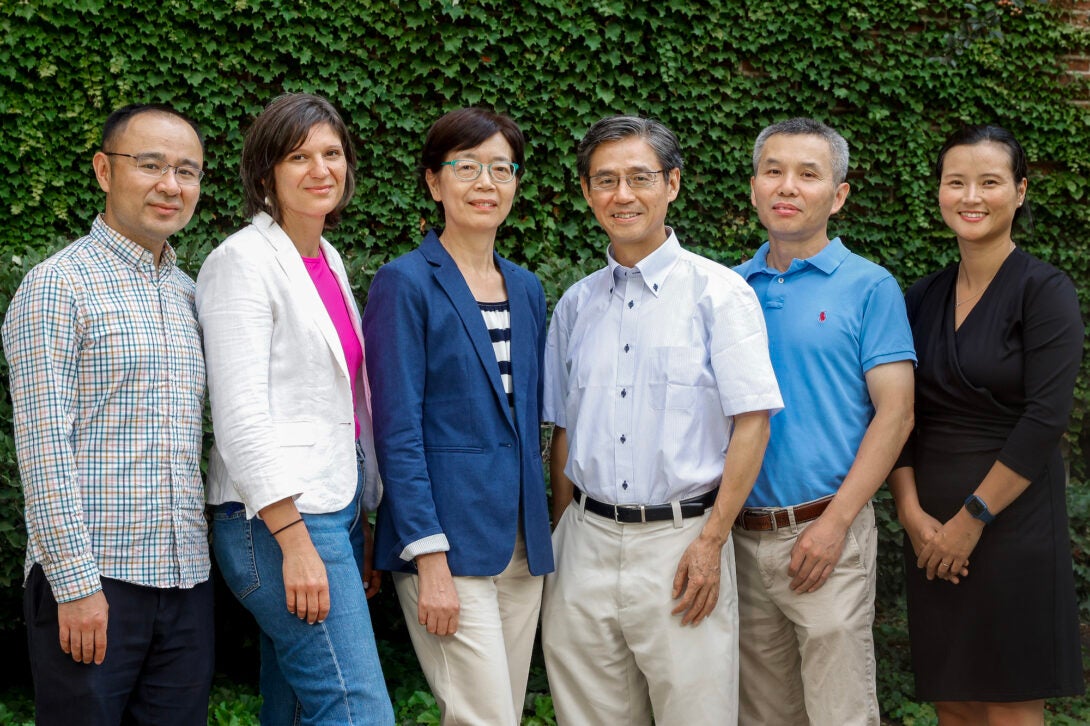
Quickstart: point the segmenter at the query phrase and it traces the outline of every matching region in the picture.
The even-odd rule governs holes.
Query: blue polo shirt
[[[762,466],[746,507],[779,507],[795,505],[835,493],[848,472],[874,412],[864,374],[877,365],[916,358],[902,293],[895,279],[883,268],[849,251],[837,237],[819,252],[807,260],[794,260],[784,273],[767,266],[768,241],[752,259],[734,268],[755,290],[765,315],[772,363],[784,401],[784,411],[771,419],[771,435]]]

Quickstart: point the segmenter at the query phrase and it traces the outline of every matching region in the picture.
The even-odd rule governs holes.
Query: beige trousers
[[[707,515],[674,521],[624,525],[582,510],[575,502],[565,512],[553,535],[557,570],[546,577],[542,614],[542,642],[558,726],[648,726],[653,714],[657,726],[731,725],[737,721],[737,605],[731,540],[722,550],[720,595],[716,608],[699,626],[681,626],[681,616],[670,614],[677,602],[671,598],[672,583],[680,557],[705,524]]]
[[[413,574],[393,573],[394,583],[414,648],[430,688],[440,707],[442,726],[517,726],[521,721],[529,669],[537,626],[544,577],[529,574],[524,541],[520,535],[511,561],[503,572],[493,577],[455,577],[454,582],[460,603],[458,629],[453,635],[441,637],[428,633],[425,626],[419,624],[417,612],[419,577]]]
[[[771,532],[745,531],[735,526],[741,640],[740,725],[775,724],[779,726],[876,726],[880,723],[877,699],[873,635],[877,534],[872,506],[868,503],[850,526],[840,561],[824,585],[815,592],[798,594],[789,589],[788,566],[794,544],[808,523]]]

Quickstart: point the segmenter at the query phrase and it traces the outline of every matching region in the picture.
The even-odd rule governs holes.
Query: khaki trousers
[[[557,572],[547,575],[542,613],[542,642],[558,726],[648,726],[654,713],[656,726],[734,725],[737,719],[737,606],[732,546],[729,539],[721,554],[721,592],[715,610],[698,626],[681,626],[681,616],[670,614],[677,601],[671,598],[672,583],[680,557],[702,529],[708,515],[665,522],[621,524],[582,510],[575,502],[565,512],[553,535]]]
[[[425,626],[419,624],[417,612],[419,577],[413,574],[393,573],[394,583],[414,648],[430,688],[439,706],[443,726],[517,726],[521,722],[529,669],[540,609],[543,577],[530,575],[524,542],[520,534],[511,562],[503,572],[493,577],[453,577],[460,604],[458,628],[453,635],[441,637],[428,633]]]
[[[868,503],[850,526],[840,561],[824,585],[813,593],[794,593],[789,587],[788,566],[794,544],[808,523],[769,532],[745,531],[735,526],[741,640],[740,725],[775,724],[779,726],[838,726],[879,725],[873,635],[877,534],[872,506]]]

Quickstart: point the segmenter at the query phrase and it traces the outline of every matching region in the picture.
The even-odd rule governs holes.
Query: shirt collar
[[[651,253],[641,260],[632,268],[625,268],[613,258],[611,247],[607,249],[607,262],[611,274],[606,278],[611,292],[615,284],[615,280],[628,269],[634,269],[638,271],[643,283],[653,295],[657,297],[662,289],[666,277],[681,255],[681,249],[680,244],[672,228],[667,227],[668,236],[664,243]]]
[[[89,235],[106,249],[120,259],[123,264],[138,269],[143,266],[155,267],[154,256],[152,252],[129,239],[112,228],[106,222],[100,214],[95,218]],[[160,258],[160,273],[164,272],[176,264],[176,254],[169,242],[165,242]]]
[[[747,280],[759,273],[774,275],[797,271],[807,266],[811,266],[828,275],[833,273],[850,253],[839,237],[835,237],[818,253],[804,260],[794,259],[787,271],[781,271],[769,266],[767,259],[770,249],[770,243],[766,241],[755,254],[751,264],[746,270],[745,276]]]

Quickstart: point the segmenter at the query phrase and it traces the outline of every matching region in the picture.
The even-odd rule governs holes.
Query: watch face
[[[973,517],[987,524],[991,522],[994,518],[984,501],[974,494],[969,496],[964,502],[964,506],[967,512]]]

